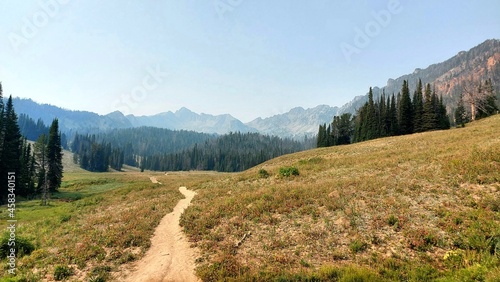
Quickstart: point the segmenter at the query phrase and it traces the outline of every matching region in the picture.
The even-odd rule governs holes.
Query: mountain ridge
[[[417,68],[411,73],[400,76],[396,78],[389,78],[385,86],[373,86],[373,92],[374,98],[378,98],[384,90],[387,95],[398,94],[405,79],[408,83],[411,92],[415,89],[419,79],[425,84],[430,83],[435,89],[438,95],[442,95],[449,114],[456,106],[462,91],[461,84],[467,80],[485,80],[491,78],[497,92],[500,91],[500,39],[489,39],[465,51],[461,51],[452,57],[444,61],[432,64],[425,68]],[[368,100],[368,90],[365,95],[355,96],[352,100],[341,107],[338,113],[343,113],[348,112],[353,113]]]
[[[35,119],[41,118],[48,125],[54,117],[59,117],[61,131],[84,133],[119,128],[150,126],[175,130],[191,130],[206,133],[224,134],[230,132],[255,132],[282,137],[299,138],[306,136],[313,136],[317,131],[318,125],[331,122],[334,116],[349,112],[353,113],[367,101],[368,93],[354,96],[352,100],[340,107],[325,105],[319,105],[315,107],[306,109],[299,107],[292,108],[288,112],[267,117],[258,117],[246,124],[229,114],[213,115],[203,113],[199,114],[183,107],[174,112],[170,111],[148,116],[125,115],[118,111],[103,115],[85,111],[73,111],[46,104],[39,104],[30,99],[14,98],[14,104],[17,112],[26,114]],[[373,92],[374,98],[379,98],[384,91],[388,95],[396,94],[400,91],[403,80],[408,81],[411,92],[415,89],[417,81],[421,79],[424,84],[430,83],[442,97],[449,113],[452,112],[458,101],[461,91],[461,83],[468,79],[483,80],[491,78],[498,94],[500,89],[500,39],[489,39],[467,51],[461,51],[448,60],[430,65],[426,68],[417,68],[411,73],[395,78],[389,78],[385,87],[373,86]]]

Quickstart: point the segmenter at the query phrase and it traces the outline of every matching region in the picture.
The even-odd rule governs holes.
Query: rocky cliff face
[[[383,89],[387,95],[397,94],[401,89],[404,80],[407,80],[411,91],[415,89],[419,78],[425,84],[430,83],[435,89],[438,95],[442,95],[445,103],[449,111],[455,107],[462,91],[462,83],[466,80],[479,80],[483,81],[490,78],[498,91],[500,88],[500,40],[494,39],[490,39],[473,48],[468,51],[462,51],[453,57],[443,62],[431,65],[424,69],[417,68],[413,73],[405,75],[395,79],[389,79],[386,86],[382,88],[374,87],[373,89],[374,97],[379,97]],[[367,95],[357,97],[341,108],[340,112],[349,112],[353,113],[367,101]]]

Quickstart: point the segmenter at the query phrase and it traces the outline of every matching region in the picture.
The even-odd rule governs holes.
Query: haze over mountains
[[[42,105],[28,99],[14,99],[14,104],[17,114],[24,113],[35,119],[41,118],[48,125],[56,116],[60,123],[60,129],[64,132],[78,132],[82,133],[121,128],[148,126],[178,130],[190,130],[199,132],[223,134],[230,132],[256,132],[283,137],[303,138],[306,134],[310,136],[317,133],[318,125],[331,122],[334,116],[347,112],[353,113],[367,101],[367,95],[360,95],[341,107],[334,107],[323,105],[308,109],[297,107],[286,113],[264,118],[260,116],[247,124],[228,114],[220,115],[201,114],[195,113],[186,108],[182,108],[174,112],[170,111],[150,116],[144,116],[124,115],[118,111],[105,115],[99,115],[95,113],[83,111],[71,111],[48,105]],[[396,94],[400,91],[403,80],[407,80],[412,92],[419,78],[424,84],[431,83],[438,93],[442,95],[449,113],[455,107],[461,93],[461,83],[466,80],[484,80],[490,78],[499,91],[500,81],[500,40],[490,39],[467,51],[463,51],[443,62],[431,65],[424,69],[418,68],[413,72],[394,79],[389,79],[386,86],[373,88],[374,97],[379,97],[383,90],[388,94]],[[370,85],[366,85],[367,91]]]

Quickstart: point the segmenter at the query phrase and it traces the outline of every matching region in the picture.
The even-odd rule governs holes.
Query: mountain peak
[[[125,117],[123,113],[117,110],[115,111],[110,113],[104,116],[113,117]]]
[[[297,107],[293,108],[287,113],[295,115],[302,114],[305,110],[304,108],[300,107]]]
[[[302,138],[306,135],[310,136],[316,134],[318,125],[321,124],[330,122],[337,113],[338,109],[337,107],[331,107],[327,105],[320,105],[313,108],[305,109],[301,107],[296,107],[292,109],[287,113],[275,115],[267,118],[257,118],[246,124],[256,129],[260,132],[265,134],[281,136],[281,137]]]
[[[175,114],[192,114],[195,112],[193,112],[187,108],[185,107],[181,107],[180,109],[175,112]]]

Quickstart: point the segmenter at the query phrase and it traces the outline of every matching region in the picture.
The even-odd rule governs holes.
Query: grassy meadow
[[[18,266],[15,278],[7,274],[9,267],[4,259],[1,281],[52,281],[56,280],[75,281],[113,281],[113,273],[120,270],[119,266],[142,257],[150,245],[150,238],[164,214],[168,214],[183,196],[177,189],[181,186],[195,186],[200,182],[215,177],[210,173],[170,173],[166,175],[159,173],[143,173],[132,171],[128,172],[92,173],[72,169],[65,173],[60,191],[52,196],[48,206],[40,206],[41,200],[19,201],[16,205],[16,214],[17,224],[16,237],[31,243],[35,249],[29,254],[17,259]],[[6,205],[0,211],[0,228],[6,230],[8,215]],[[162,184],[153,184],[148,177],[155,176]],[[4,232],[3,239],[10,234]]]
[[[141,173],[128,168],[125,172],[91,173],[74,168],[68,162],[60,192],[53,195],[48,206],[40,206],[40,200],[21,201],[16,204],[17,237],[33,246],[31,253],[18,258],[17,277],[7,276],[8,262],[3,260],[3,276],[0,281],[113,281],[123,265],[142,257],[150,245],[150,238],[162,217],[171,211],[182,196],[178,190],[181,185],[196,190],[198,194],[180,220],[190,241],[203,252],[198,260],[197,275],[205,281],[500,281],[500,114],[461,128],[380,139],[351,145],[310,150],[277,158],[241,173],[227,174],[207,172]],[[6,231],[8,215],[6,205],[0,211],[0,228]],[[149,176],[155,176],[160,183],[155,184],[150,181]]]
[[[202,184],[198,189],[199,195],[180,219],[190,238],[203,252],[197,274],[205,281],[459,281],[500,281],[500,114],[461,128],[380,139],[351,145],[317,149],[280,157],[239,174]],[[288,176],[283,172],[296,167],[299,176]]]

